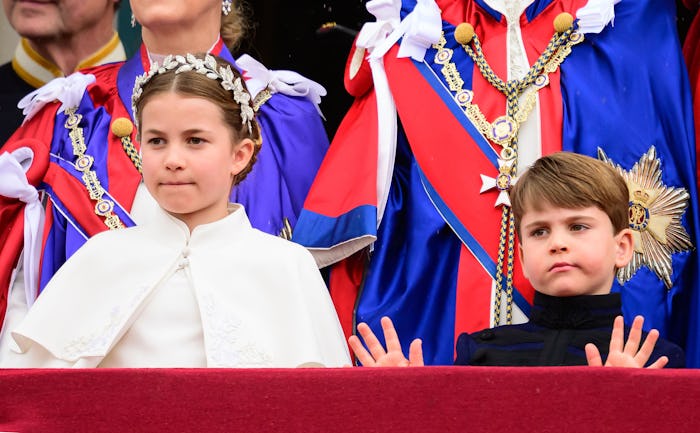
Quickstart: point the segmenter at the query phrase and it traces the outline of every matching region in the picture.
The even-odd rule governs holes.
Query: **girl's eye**
[[[190,144],[199,145],[199,144],[203,144],[205,141],[204,139],[197,137],[192,137],[188,140]]]
[[[153,146],[157,146],[158,145],[163,144],[163,140],[161,138],[155,137],[153,138],[149,138],[147,141],[148,144]]]

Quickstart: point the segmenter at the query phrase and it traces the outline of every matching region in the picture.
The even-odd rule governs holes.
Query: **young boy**
[[[511,203],[520,242],[519,253],[525,275],[535,288],[534,304],[527,324],[501,326],[458,336],[456,365],[542,366],[567,365],[599,365],[660,368],[684,366],[684,353],[677,345],[658,338],[658,331],[642,332],[643,317],[636,317],[631,328],[623,327],[620,295],[610,293],[616,270],[626,265],[633,256],[633,236],[628,224],[629,193],[625,181],[613,168],[598,160],[578,154],[561,152],[541,158],[525,172],[511,191]],[[422,365],[421,340],[414,340],[409,350],[409,360],[403,356],[396,331],[388,318],[382,319],[388,352],[364,323],[357,326],[368,347],[368,353],[357,336],[350,337],[349,342],[359,361],[366,365],[389,366]]]

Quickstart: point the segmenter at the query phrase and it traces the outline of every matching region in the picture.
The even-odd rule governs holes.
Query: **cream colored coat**
[[[346,343],[328,292],[312,257],[303,247],[252,228],[241,205],[233,205],[231,214],[222,220],[196,227],[191,234],[185,224],[161,210],[148,225],[101,233],[88,241],[58,272],[32,307],[24,320],[11,334],[16,344],[15,353],[7,354],[1,367],[97,367],[132,326],[155,291],[167,289],[167,283],[178,269],[184,269],[197,300],[201,321],[204,351],[207,367],[296,367],[302,365],[340,366],[350,363]],[[142,353],[124,367],[149,365],[149,358],[162,359],[169,353]]]

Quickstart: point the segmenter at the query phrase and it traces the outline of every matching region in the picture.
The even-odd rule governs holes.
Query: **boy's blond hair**
[[[602,161],[584,155],[568,152],[559,152],[538,159],[518,180],[509,193],[517,232],[520,237],[520,223],[525,212],[529,210],[541,210],[544,205],[562,208],[576,209],[594,206],[605,212],[611,221],[615,235],[629,226],[629,195],[626,182],[616,170]]]

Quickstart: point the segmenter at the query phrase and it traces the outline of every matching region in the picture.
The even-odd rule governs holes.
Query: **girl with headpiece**
[[[245,180],[259,155],[261,138],[251,99],[240,73],[226,62],[211,55],[168,56],[136,80],[132,107],[139,126],[144,184],[159,206],[148,223],[127,229],[103,232],[90,239],[57,273],[19,326],[12,333],[16,352],[8,353],[3,364],[8,367],[265,367],[342,366],[350,362],[344,338],[330,298],[312,256],[301,246],[252,228],[243,205],[229,203],[230,192]],[[113,256],[122,257],[116,265]]]
[[[242,56],[240,65],[234,61],[225,44],[235,45],[242,34],[238,3],[230,0],[169,0],[165,1],[133,0],[131,4],[135,20],[141,24],[143,44],[137,54],[126,62],[97,67],[51,82],[26,98],[22,103],[26,116],[24,124],[3,148],[7,153],[0,157],[0,167],[9,177],[0,189],[0,225],[5,228],[0,235],[0,319],[17,323],[60,266],[92,236],[102,231],[122,228],[148,221],[157,206],[141,181],[140,148],[131,107],[134,78],[150,70],[150,64],[172,54],[206,52],[223,57],[241,71],[251,93],[251,108],[256,111],[263,142],[255,169],[232,193],[232,200],[245,206],[252,225],[265,232],[289,238],[306,194],[328,145],[327,139],[317,105],[325,91],[321,86],[289,71],[270,71],[248,56]],[[7,324],[0,339],[0,354],[9,328],[15,325]]]

